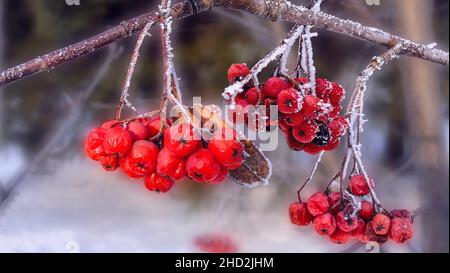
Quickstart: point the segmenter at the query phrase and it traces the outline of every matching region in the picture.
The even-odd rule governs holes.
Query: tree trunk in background
[[[428,209],[418,218],[424,226],[423,243],[422,241],[423,251],[448,251],[448,195],[444,189],[449,186],[443,159],[444,148],[441,137],[443,123],[440,118],[442,114],[441,95],[439,91],[439,71],[437,65],[410,58],[403,58],[400,62],[402,87],[405,97],[407,120],[413,148],[412,154],[423,200],[424,206],[433,206],[437,201],[442,201],[437,208]],[[432,9],[433,1],[413,0],[397,0],[392,2],[396,4],[398,32],[415,41],[426,43],[434,41]]]

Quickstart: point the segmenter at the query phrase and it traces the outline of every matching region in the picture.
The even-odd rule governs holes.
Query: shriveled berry
[[[330,235],[330,240],[335,243],[338,244],[345,244],[351,240],[351,236],[350,232],[346,232],[337,227],[335,231]]]
[[[361,196],[367,195],[370,191],[365,179],[364,175],[355,175],[351,177],[349,184],[349,188],[350,190],[354,195]]]
[[[294,88],[290,88],[288,89],[282,90],[278,95],[277,99],[278,103],[278,111],[285,114],[291,114],[299,112],[301,109],[302,103],[302,99],[299,92],[295,89]]]
[[[174,180],[178,180],[183,178],[186,174],[186,160],[173,154],[173,153],[165,147],[159,152],[157,159],[157,173],[163,176],[167,176]]]
[[[246,91],[244,98],[247,103],[251,105],[256,105],[260,97],[260,94],[257,88],[253,87]]]
[[[320,124],[318,127],[315,137],[312,142],[314,144],[318,146],[324,146],[328,144],[330,137],[329,131],[327,126],[323,124]]]
[[[146,188],[150,191],[160,192],[165,193],[169,191],[173,186],[174,182],[172,181],[168,178],[162,176],[156,173],[153,173],[149,176],[145,177],[144,181],[145,185]]]
[[[243,64],[232,64],[229,68],[227,74],[228,79],[230,83],[234,83],[234,82],[242,80],[244,77],[250,73],[250,70],[245,63],[241,63]]]
[[[396,210],[391,210],[390,213],[393,217],[396,217],[405,218],[409,220],[412,225],[414,222],[414,215],[412,211],[404,209],[394,209]]]
[[[372,220],[372,228],[374,233],[378,235],[385,235],[388,233],[390,226],[390,219],[387,215],[380,213],[376,215],[375,215]]]
[[[388,234],[389,238],[398,243],[403,243],[407,241],[412,238],[413,234],[413,230],[412,225],[408,219],[399,217],[394,217],[391,221],[389,233]]]
[[[305,116],[299,112],[300,113],[288,114],[283,114],[282,117],[283,121],[289,126],[294,127],[294,126],[298,126],[305,122]]]
[[[151,134],[150,129],[142,124],[139,120],[133,120],[127,124],[127,129],[131,134],[132,135],[134,140],[144,140],[149,138]]]
[[[313,141],[314,140],[319,129],[319,126],[313,121],[304,121],[301,125],[293,127],[292,130],[294,136],[299,142],[304,143],[309,143]]]
[[[86,138],[84,143],[86,155],[93,160],[99,161],[100,160],[106,155],[103,147],[103,143],[106,135],[107,130],[102,128],[95,128],[90,132]]]
[[[339,204],[340,200],[340,192],[332,192],[328,194],[329,209],[333,214],[337,214],[338,213],[340,208]]]
[[[311,215],[316,216],[324,213],[328,211],[329,207],[328,199],[326,195],[320,192],[317,192],[310,197],[307,202],[307,208]]]
[[[373,228],[373,222],[368,222],[366,225],[366,229],[364,237],[361,241],[366,242],[374,241],[381,244],[385,243],[388,241],[388,237],[386,234],[382,235],[375,233],[374,229]]]
[[[358,227],[357,217],[352,217],[349,215],[347,215],[342,211],[336,215],[336,223],[339,228],[343,231],[346,232],[350,232]]]
[[[312,222],[313,217],[308,211],[305,203],[295,202],[290,205],[289,210],[289,216],[292,224],[301,226],[305,226]]]
[[[302,109],[301,111],[304,116],[311,119],[315,117],[316,113],[319,109],[320,108],[319,105],[320,100],[315,96],[311,95],[306,95],[303,100]]]
[[[187,175],[193,180],[197,182],[211,182],[220,175],[221,170],[221,166],[216,160],[212,154],[208,149],[202,149],[197,150],[188,157],[186,165]]]
[[[330,213],[325,213],[316,217],[315,218],[313,222],[315,231],[319,234],[323,236],[327,235],[328,236],[332,234],[333,234],[337,227],[336,224],[334,216]]]
[[[177,156],[182,157],[187,156],[195,151],[200,146],[201,142],[200,138],[194,131],[193,126],[185,123],[180,123],[169,128],[165,130],[164,137],[164,146],[166,147]]]
[[[371,202],[369,202],[365,200],[364,199],[361,203],[361,207],[359,211],[359,216],[363,219],[367,221],[369,221],[373,218],[374,214],[374,207]]]
[[[263,93],[264,91],[265,96],[270,97],[276,99],[281,91],[289,88],[289,84],[288,83],[284,78],[278,77],[270,77],[266,82],[263,88]]]
[[[152,142],[144,140],[137,140],[133,145],[127,157],[129,161],[130,167],[135,173],[142,175],[149,175],[156,171],[156,167],[159,150],[157,146]]]
[[[208,145],[208,149],[209,149],[216,160],[223,166],[230,170],[236,169],[242,166],[243,160],[243,145],[237,140],[230,139],[220,132],[215,133]]]
[[[107,131],[103,145],[104,149],[107,154],[117,154],[121,156],[125,156],[129,151],[133,143],[133,138],[130,132],[120,126],[117,126],[112,128]]]

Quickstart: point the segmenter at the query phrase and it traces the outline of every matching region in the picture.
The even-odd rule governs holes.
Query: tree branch
[[[445,65],[449,64],[449,53],[426,45],[419,44],[372,27],[364,26],[359,23],[339,18],[326,13],[312,11],[304,7],[295,5],[285,0],[275,0],[271,1],[261,0],[193,0],[189,1],[183,1],[172,6],[172,18],[180,19],[216,7],[241,10],[273,20],[281,20],[306,25],[312,25],[324,29],[382,45],[390,48],[401,41],[405,46],[404,54]],[[158,20],[159,15],[157,11],[153,11],[126,21],[102,33],[77,43],[39,57],[4,71],[0,75],[0,87],[29,75],[49,70],[57,66],[97,50],[107,45],[127,37],[143,29],[148,22]],[[196,3],[195,8],[191,5],[191,1]]]

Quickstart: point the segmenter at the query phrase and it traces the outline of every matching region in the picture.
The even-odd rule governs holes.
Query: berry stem
[[[321,160],[324,153],[324,151],[321,151],[318,156],[310,173],[308,178],[306,180],[297,191],[297,196],[300,203],[302,202],[301,199],[301,192],[304,188],[313,178],[317,170],[319,164]]]

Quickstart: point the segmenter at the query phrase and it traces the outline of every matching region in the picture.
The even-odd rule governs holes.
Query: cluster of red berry
[[[109,121],[91,131],[85,141],[85,152],[92,159],[100,162],[104,169],[108,171],[113,171],[120,167],[124,174],[131,178],[144,178],[146,188],[151,191],[166,192],[171,189],[175,181],[180,180],[187,176],[194,181],[201,182],[220,183],[225,179],[229,171],[241,167],[243,160],[243,147],[234,130],[227,127],[221,127],[211,134],[207,140],[196,132],[192,125],[185,123],[172,124],[166,120],[166,128],[160,133],[161,124],[159,116],[152,118],[139,118],[129,121]]]
[[[238,94],[234,99],[236,106],[229,114],[234,123],[245,122],[250,129],[262,129],[270,130],[270,127],[278,125],[284,134],[291,149],[298,151],[303,150],[310,154],[316,154],[323,150],[327,151],[335,149],[339,144],[339,140],[345,133],[348,127],[347,119],[343,116],[339,116],[342,109],[341,104],[346,92],[338,83],[330,82],[319,77],[316,81],[315,94],[310,86],[307,78],[300,78],[290,79],[281,76],[269,78],[266,82],[255,87],[252,80],[244,86],[244,91]],[[245,64],[232,64],[228,71],[228,80],[232,83],[241,80],[251,72]],[[251,116],[248,109],[255,109],[247,106],[257,106],[266,105],[266,124],[258,125],[258,119],[249,121]],[[270,120],[270,105],[278,105],[278,121]]]
[[[413,217],[412,213],[406,210],[394,210],[390,212],[385,212],[375,213],[374,205],[370,202],[364,199],[356,205],[351,199],[343,198],[345,202],[340,202],[340,192],[329,192],[326,194],[318,192],[309,197],[307,203],[297,202],[290,205],[289,212],[290,219],[293,224],[301,226],[308,226],[312,221],[315,232],[323,236],[328,236],[333,243],[344,244],[353,239],[366,243],[370,241],[375,241],[379,243],[385,243],[390,239],[395,242],[402,243],[413,237]],[[350,178],[348,190],[347,194],[352,195],[353,198],[362,198],[369,194],[370,190],[363,175],[355,175]]]

